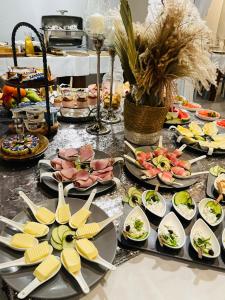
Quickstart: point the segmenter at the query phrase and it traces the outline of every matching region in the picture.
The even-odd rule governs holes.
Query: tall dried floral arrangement
[[[172,96],[175,86],[174,81],[179,78],[189,78],[194,84],[197,89],[201,85],[208,90],[210,83],[215,84],[216,72],[215,65],[211,62],[208,50],[209,34],[209,30],[205,23],[200,17],[196,7],[188,0],[168,0],[164,1],[164,8],[162,12],[152,24],[146,22],[142,24],[132,22],[132,17],[129,5],[127,0],[121,0],[120,5],[120,14],[123,22],[116,22],[116,33],[115,46],[120,59],[126,77],[130,84],[136,87],[133,97],[137,103],[155,107],[169,106],[172,102]]]

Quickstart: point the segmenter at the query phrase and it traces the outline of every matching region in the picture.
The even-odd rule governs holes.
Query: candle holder
[[[110,99],[108,111],[107,113],[102,119],[103,122],[109,124],[115,124],[120,122],[121,120],[121,118],[115,114],[113,109],[112,106],[113,92],[114,74],[114,67],[116,52],[114,47],[112,46],[110,46],[109,49],[109,54],[111,58],[111,70],[110,87]]]
[[[104,135],[109,133],[110,131],[110,129],[102,124],[101,117],[101,105],[100,86],[100,61],[101,49],[103,45],[104,41],[104,35],[102,34],[96,34],[98,35],[93,35],[93,41],[95,46],[97,57],[97,107],[96,122],[93,124],[87,127],[86,130],[89,134],[96,135]]]

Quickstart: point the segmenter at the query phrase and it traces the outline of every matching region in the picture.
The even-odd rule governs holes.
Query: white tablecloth
[[[223,52],[222,54],[218,53],[212,53],[211,55],[211,59],[215,64],[216,66],[221,72],[222,73],[224,74],[225,72],[225,55]]]
[[[129,261],[118,267],[116,271],[110,272],[106,275],[106,279],[101,281],[101,283],[88,295],[82,298],[82,300],[214,300],[225,300],[225,287],[224,289],[225,273],[208,269],[207,267],[199,266],[192,264],[188,265],[188,264],[171,259],[162,258],[148,254],[142,254],[137,257]]]
[[[50,66],[53,75],[57,77],[74,76],[87,76],[91,74],[96,74],[96,64],[97,62],[96,55],[82,56],[71,56],[71,55],[59,57],[49,55],[47,58],[48,65]],[[18,57],[18,66],[29,67],[42,67],[42,57]],[[0,74],[4,73],[8,70],[8,66],[13,66],[14,64],[12,58],[0,58]],[[107,73],[110,69],[110,56],[101,56],[101,73]],[[120,65],[118,57],[115,62],[115,66],[117,69]]]

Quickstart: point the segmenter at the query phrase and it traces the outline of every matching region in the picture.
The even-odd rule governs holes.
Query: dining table
[[[169,300],[188,299],[209,300],[213,299],[224,300],[225,289],[223,285],[225,280],[225,273],[220,271],[192,263],[183,262],[170,258],[131,249],[124,249],[119,243],[114,263],[117,267],[116,271],[107,273],[104,279],[91,290],[90,294],[79,297],[84,300],[112,300],[116,299],[131,300],[141,299]],[[18,192],[22,190],[35,203],[44,202],[46,198],[53,199],[57,195],[41,184],[39,179],[38,160],[20,164],[0,161],[0,214],[11,219],[26,207],[23,202],[19,199]],[[94,149],[106,152],[111,157],[123,156],[126,151],[124,143],[124,127],[123,120],[118,124],[110,125],[111,132],[103,136],[95,136],[88,134],[86,130],[87,124],[73,124],[61,123],[57,133],[50,140],[49,146],[43,158],[47,158],[55,154],[58,148],[79,147],[88,143],[92,144]],[[130,173],[124,168],[120,175],[122,186],[96,198],[93,202],[111,216],[124,209],[123,197],[125,188],[133,186],[140,187]],[[197,203],[206,195],[207,175],[198,176],[197,182],[188,189]],[[225,157],[209,157],[201,162],[201,168],[208,170],[212,166],[225,163]],[[177,147],[173,137],[173,132],[164,127],[162,131],[163,143],[166,147]],[[0,295],[1,300],[7,299],[12,300],[17,299],[15,292],[2,281],[3,286]],[[201,100],[201,106],[217,110],[225,117],[225,106],[221,103],[214,103]],[[172,195],[171,191],[164,191],[163,195],[167,201],[171,201]],[[115,220],[115,225],[118,230],[119,220]],[[199,155],[186,150],[190,152],[195,158]],[[0,117],[0,128],[3,123]],[[0,223],[0,231],[4,225]],[[191,112],[193,120],[196,117]]]

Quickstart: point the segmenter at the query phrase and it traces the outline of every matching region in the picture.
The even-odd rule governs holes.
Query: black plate
[[[107,192],[115,187],[115,183],[113,181],[106,184],[102,184],[98,183],[96,186],[85,191],[78,191],[74,189],[69,192],[69,196],[74,197],[88,197],[93,189],[97,187],[97,195],[99,195],[107,193]],[[58,193],[58,186],[57,182],[56,182],[50,178],[44,178],[42,182],[46,186],[52,191]],[[122,168],[120,163],[118,163],[114,165],[113,172],[115,177],[120,178],[122,172]],[[95,150],[95,159],[108,158],[109,156],[104,152],[97,150]],[[48,171],[42,167],[41,167],[40,169],[40,173]],[[53,157],[47,158],[48,159],[52,159],[56,156],[51,156]],[[65,187],[68,184],[64,184]]]
[[[198,214],[193,218],[191,222],[186,221],[175,212],[182,224],[184,228],[186,235],[186,241],[184,247],[180,249],[172,249],[165,247],[161,247],[158,241],[157,234],[157,229],[161,219],[155,217],[148,212],[146,212],[148,218],[150,222],[151,228],[151,232],[149,237],[146,241],[142,242],[134,242],[124,238],[121,234],[124,222],[126,217],[130,211],[130,207],[126,204],[125,210],[126,212],[123,216],[121,222],[120,229],[118,232],[118,240],[121,246],[125,248],[137,250],[141,250],[153,253],[159,256],[167,256],[173,260],[175,259],[183,261],[187,263],[195,263],[207,266],[210,268],[215,268],[222,271],[225,271],[225,252],[222,246],[221,247],[221,254],[218,258],[214,259],[210,259],[204,258],[202,260],[198,258],[197,253],[192,247],[190,241],[190,237],[189,237],[191,229],[195,222],[199,218]],[[225,225],[225,221],[224,221],[216,227],[211,228],[219,240],[220,246],[222,242],[222,232]],[[167,201],[167,214],[171,209],[173,210],[171,201]]]
[[[178,123],[170,123],[169,121],[165,121],[164,123],[164,127],[168,128],[168,127],[172,126],[176,126],[181,125],[181,126],[189,124],[191,121],[191,117],[189,120],[185,121],[181,121]]]
[[[81,294],[81,290],[75,280],[66,271],[63,266],[59,273],[52,279],[43,285],[31,294],[31,297],[37,299],[63,299]],[[112,222],[110,225],[105,228],[102,232],[95,237],[93,241],[99,251],[100,256],[112,263],[115,257],[117,244],[116,231]],[[13,268],[1,271],[1,275],[7,284],[16,291],[21,291],[27,284],[33,280],[33,277],[32,273],[36,267],[31,267]],[[82,273],[89,287],[91,287],[97,283],[107,272],[104,268],[92,263],[82,260]],[[18,258],[22,256],[21,252],[17,252],[1,245],[0,250],[0,263]],[[108,217],[104,211],[95,205],[93,204],[90,209],[93,212],[88,221],[90,222],[101,221]],[[78,210],[83,206],[83,201],[79,199],[67,198],[66,201],[70,204],[71,212],[73,213]],[[23,223],[30,219],[29,211],[25,211],[18,214],[15,218],[16,221]],[[57,199],[50,199],[46,201],[45,205],[53,211],[56,209]],[[3,235],[11,234],[14,232],[8,228],[3,231]],[[55,251],[54,255],[60,255],[60,251]],[[50,232],[56,226],[52,225],[50,228]],[[49,232],[47,238],[49,241],[51,235]]]
[[[197,152],[199,153],[208,155],[208,151],[201,148],[198,143],[195,144],[187,145],[187,149],[191,150],[192,151]],[[225,150],[223,150],[215,149],[212,154],[208,157],[212,156],[221,155],[225,155]],[[182,141],[178,143],[177,140],[178,136],[179,137],[175,132],[174,134],[174,138],[177,144],[180,145],[185,144]]]
[[[145,180],[141,179],[142,174],[141,169],[137,167],[133,164],[127,160],[125,158],[125,164],[130,174],[132,174],[139,182],[148,187],[154,187],[158,184],[160,188],[172,190],[183,189],[187,188],[197,182],[197,176],[190,179],[176,179],[176,181],[183,184],[183,186],[182,187],[178,186],[169,186],[161,182],[157,177],[153,179],[149,180]],[[193,155],[191,155],[187,153],[183,153],[181,157],[182,160],[188,160],[193,159]],[[198,164],[199,166],[199,164],[198,161],[195,165],[194,163],[192,167],[192,172],[196,172],[199,171]],[[143,146],[143,147],[138,148],[143,150],[144,151],[148,149],[148,150],[153,151],[156,147]],[[134,158],[134,154],[131,152],[129,152],[128,155]],[[172,150],[174,149],[169,149]]]

